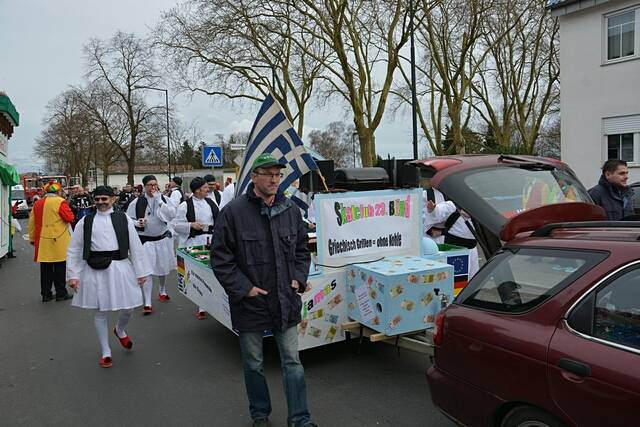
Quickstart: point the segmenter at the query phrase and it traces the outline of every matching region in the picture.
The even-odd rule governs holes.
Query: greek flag
[[[293,128],[279,105],[269,93],[263,102],[252,128],[245,152],[235,191],[236,196],[243,194],[251,181],[251,166],[256,158],[263,153],[270,153],[282,163],[286,163],[287,167],[281,170],[284,176],[278,189],[284,192],[294,181],[311,170],[317,170],[318,166],[305,148],[301,139]]]

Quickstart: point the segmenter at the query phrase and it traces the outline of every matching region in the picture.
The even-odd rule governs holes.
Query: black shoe
[[[48,302],[53,300],[55,298],[52,296],[42,296],[42,302]]]
[[[253,427],[266,427],[269,425],[267,417],[261,417],[263,418],[258,418],[253,420]]]
[[[55,300],[58,301],[63,301],[68,300],[73,298],[74,297],[70,294],[68,293],[61,297],[56,296]]]

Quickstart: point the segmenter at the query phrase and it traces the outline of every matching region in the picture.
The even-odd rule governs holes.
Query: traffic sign
[[[231,150],[242,150],[246,149],[246,144],[242,143],[231,143],[230,146]]]
[[[218,146],[204,146],[202,150],[202,165],[205,167],[223,167],[223,156],[222,147]]]

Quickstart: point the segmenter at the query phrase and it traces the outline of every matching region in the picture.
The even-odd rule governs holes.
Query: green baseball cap
[[[252,172],[259,168],[266,168],[276,166],[281,168],[285,168],[286,166],[278,161],[271,153],[263,153],[256,158],[251,168]]]

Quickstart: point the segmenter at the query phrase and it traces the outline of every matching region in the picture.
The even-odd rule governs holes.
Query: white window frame
[[[603,15],[603,64],[608,64],[627,61],[640,58],[640,5],[636,5],[628,8]],[[635,11],[634,24],[635,24],[634,31],[634,54],[612,59],[608,59],[608,22],[610,18],[625,14],[632,11]]]
[[[609,159],[608,154],[608,141],[610,136],[620,136],[626,134],[631,134],[633,138],[633,156],[632,160],[627,160],[628,163],[637,164],[639,163],[638,147],[640,140],[640,133],[634,132],[621,132],[619,133],[612,133],[604,136],[605,146],[605,161]],[[623,148],[619,144],[619,154],[621,154],[621,149]],[[618,143],[621,144],[621,141]]]

